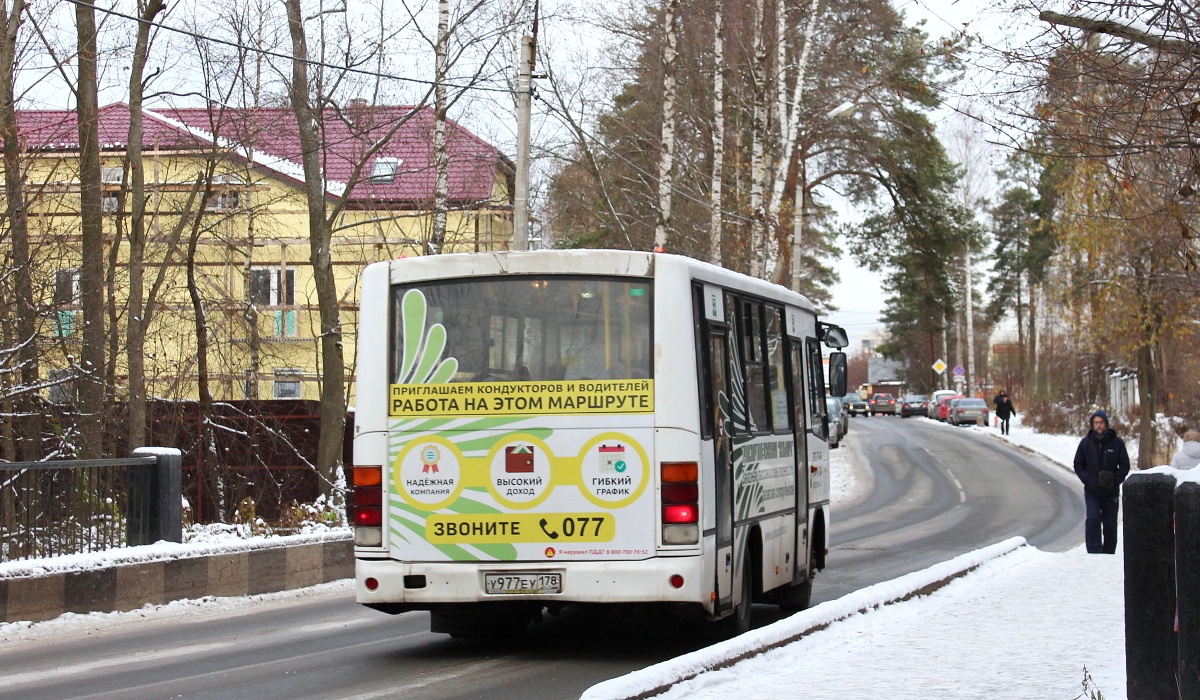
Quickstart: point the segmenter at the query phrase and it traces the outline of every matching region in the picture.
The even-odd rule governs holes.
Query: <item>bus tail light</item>
[[[355,544],[359,546],[382,546],[382,513],[383,499],[382,466],[352,466],[350,470],[352,491],[347,507],[347,515],[355,530]]]
[[[662,540],[664,544],[696,544],[699,540],[699,499],[698,464],[694,462],[679,462],[675,463],[661,463],[660,468],[660,492],[662,507]]]

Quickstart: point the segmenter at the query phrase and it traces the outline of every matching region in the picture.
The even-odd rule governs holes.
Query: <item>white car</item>
[[[955,426],[980,424],[987,425],[988,417],[988,407],[985,401],[979,398],[964,397],[950,400],[947,412],[947,422]]]

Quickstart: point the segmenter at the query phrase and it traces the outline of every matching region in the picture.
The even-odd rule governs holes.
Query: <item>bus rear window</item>
[[[448,381],[543,381],[585,379],[630,379],[651,377],[651,291],[649,281],[590,277],[550,277],[484,278],[393,287],[391,305],[391,378],[396,383],[423,383],[426,379],[417,375],[421,361],[405,357],[405,352],[425,354],[426,339],[437,339],[436,324],[444,328],[444,348],[440,358],[455,358],[458,367]],[[411,327],[406,351],[404,320],[415,324],[420,301],[407,293],[412,291],[420,292],[425,309],[419,349],[414,343],[416,329]]]

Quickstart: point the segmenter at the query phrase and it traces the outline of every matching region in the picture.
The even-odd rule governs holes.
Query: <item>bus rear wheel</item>
[[[778,604],[782,612],[790,613],[797,612],[808,608],[811,603],[812,587],[812,577],[802,583],[787,586],[780,595]]]

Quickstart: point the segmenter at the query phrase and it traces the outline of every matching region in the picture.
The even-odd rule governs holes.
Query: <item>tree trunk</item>
[[[301,147],[308,215],[310,255],[319,310],[321,375],[320,402],[320,433],[318,443],[317,467],[322,495],[331,495],[337,471],[341,465],[346,407],[343,389],[344,375],[339,309],[330,251],[330,227],[325,215],[324,189],[320,163],[320,141],[316,119],[309,104],[307,48],[299,0],[286,0],[292,47],[292,82],[289,92],[291,106],[297,120]]]
[[[750,195],[749,204],[752,217],[749,273],[755,277],[761,277],[764,267],[766,215],[764,208],[764,181],[766,176],[765,153],[765,144],[767,125],[767,96],[766,65],[767,53],[763,34],[764,0],[756,0],[754,19],[754,57],[752,69],[752,89],[753,97],[751,139]]]
[[[194,217],[189,237],[185,262],[189,297],[192,305],[196,341],[196,363],[199,410],[198,428],[199,432],[198,458],[203,466],[202,480],[216,503],[216,514],[219,522],[229,522],[224,498],[225,494],[211,417],[213,401],[210,386],[208,366],[209,339],[206,309],[199,291],[196,275],[198,241],[204,229],[202,224],[203,216],[198,214]],[[204,179],[202,203],[210,196],[215,161],[209,161]]]
[[[143,78],[150,42],[151,23],[164,7],[164,0],[147,0],[142,9],[129,77],[129,107],[130,117],[125,164],[125,172],[130,182],[129,210],[130,214],[129,232],[128,291],[126,322],[126,350],[128,377],[128,422],[127,429],[129,450],[145,445],[146,429],[146,396],[144,354],[146,330],[151,310],[144,302],[145,214],[146,210],[145,181],[143,162]]]
[[[447,98],[445,82],[448,71],[449,14],[449,0],[440,0],[439,7],[438,33],[435,48],[435,81],[434,90],[435,96],[433,141],[435,174],[432,227],[427,254],[437,254],[443,252],[447,234],[448,194],[448,157],[446,141]]]
[[[1148,469],[1157,465],[1156,453],[1157,437],[1155,418],[1157,413],[1158,375],[1155,363],[1155,347],[1148,342],[1137,349],[1137,369],[1140,410],[1139,427],[1139,451],[1137,469]]]
[[[0,31],[3,43],[0,47],[0,136],[3,140],[5,198],[12,250],[13,298],[16,338],[5,347],[17,347],[16,359],[20,369],[18,375],[20,384],[10,395],[14,399],[10,406],[14,414],[21,416],[19,432],[11,437],[14,442],[12,454],[19,460],[30,461],[40,458],[41,413],[36,406],[36,389],[39,379],[39,362],[37,341],[37,309],[34,303],[27,212],[25,206],[24,179],[15,110],[15,65],[21,19],[25,9],[24,0],[14,0],[10,8],[2,7]]]
[[[663,69],[663,110],[661,130],[661,146],[658,170],[658,211],[654,244],[657,249],[665,249],[671,224],[675,141],[675,100],[676,96],[677,16],[679,0],[666,0],[664,4],[664,47],[662,59]]]
[[[766,273],[774,282],[786,283],[782,273],[789,272],[795,280],[791,267],[799,267],[800,248],[794,245],[789,253],[790,259],[786,270],[779,262],[789,228],[785,221],[788,202],[795,202],[791,212],[793,232],[802,231],[807,222],[801,221],[807,210],[806,176],[801,178],[797,171],[804,168],[804,155],[799,148],[799,119],[816,24],[820,8],[820,0],[811,0],[804,32],[801,37],[802,45],[794,70],[795,77],[789,105],[787,91],[787,72],[784,66],[786,41],[781,37],[790,36],[786,24],[786,3],[780,2],[777,11],[777,40],[779,47],[777,101],[781,148],[772,190],[771,207],[768,222],[776,232],[767,260]]]
[[[724,52],[724,25],[723,0],[715,0],[714,31],[713,52],[714,56],[713,75],[713,115],[714,123],[712,141],[713,154],[710,193],[710,208],[711,206],[709,261],[716,265],[721,265],[721,247],[723,231],[723,183],[725,136],[724,93],[724,75],[726,70]]]
[[[1018,361],[1017,374],[1023,383],[1026,376],[1026,355],[1027,351],[1026,332],[1024,325],[1024,305],[1022,293],[1024,281],[1019,273],[1016,280],[1016,293],[1015,310],[1017,329]],[[1007,387],[1010,392],[1013,387]]]
[[[76,89],[76,106],[80,155],[79,162],[81,237],[80,300],[82,311],[82,340],[77,381],[79,397],[79,440],[76,456],[85,460],[102,457],[104,404],[106,399],[105,374],[104,262],[103,229],[101,199],[101,173],[98,124],[97,38],[93,6],[80,2],[76,6],[78,79]]]
[[[1027,339],[1029,361],[1027,367],[1029,385],[1033,387],[1034,395],[1041,397],[1039,382],[1038,340],[1036,320],[1037,314],[1037,285],[1031,278],[1028,291],[1029,306]]]

